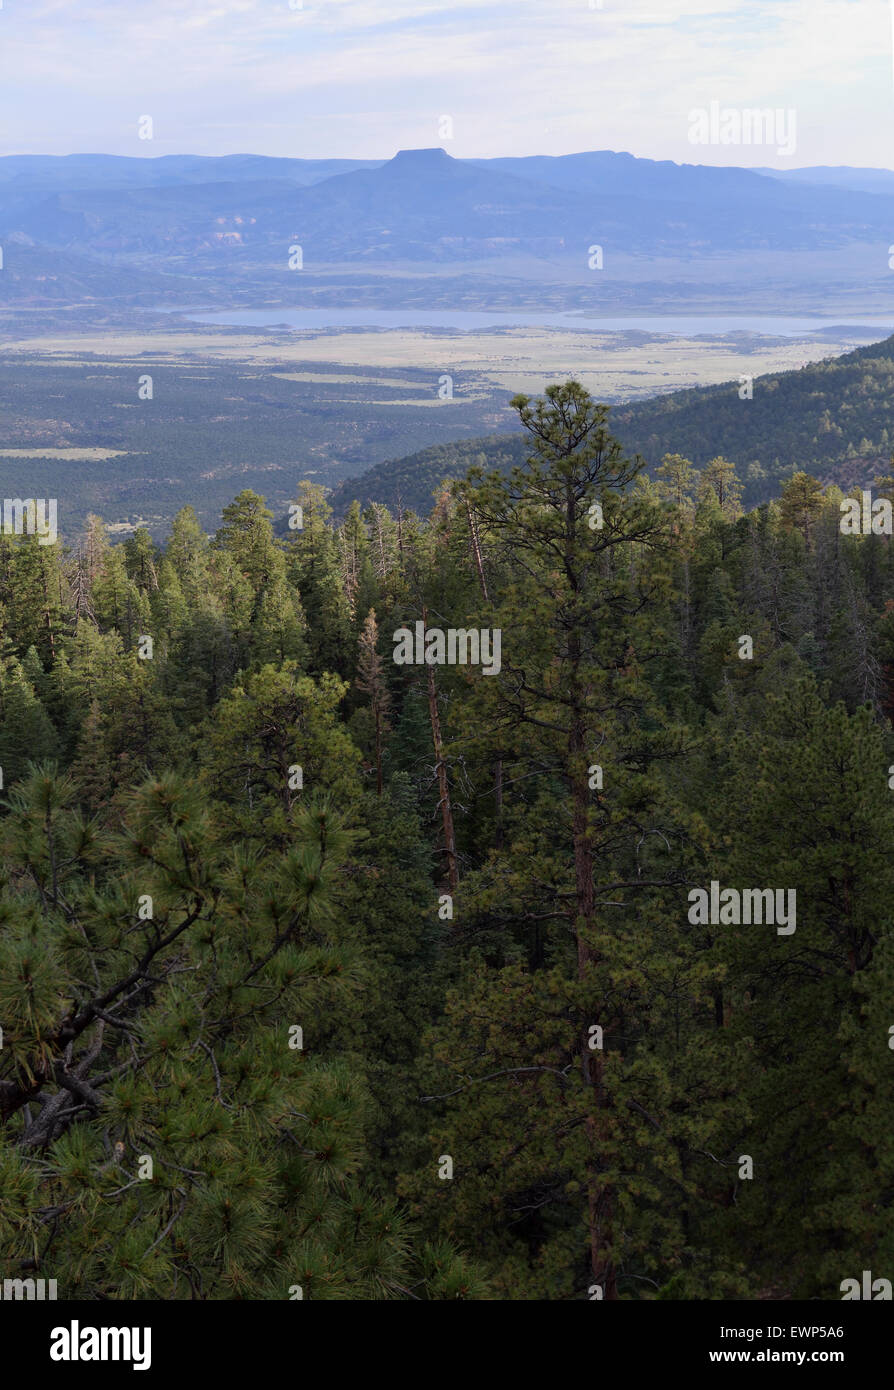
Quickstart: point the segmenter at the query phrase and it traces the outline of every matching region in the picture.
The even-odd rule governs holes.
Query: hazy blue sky
[[[389,157],[397,148],[441,144],[454,156],[547,153],[609,148],[678,161],[793,166],[822,162],[894,167],[894,91],[891,0],[601,0],[474,0],[307,0],[293,11],[288,0],[0,0],[0,152],[160,154],[253,152],[301,156]],[[690,110],[716,102],[734,108],[779,107],[798,113],[795,157],[783,161],[765,146],[692,146],[688,139]],[[154,140],[139,141],[136,124],[142,115],[153,116]],[[452,117],[453,139],[442,139],[439,117]]]

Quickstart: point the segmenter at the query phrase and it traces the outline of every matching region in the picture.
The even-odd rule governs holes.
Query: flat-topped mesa
[[[426,148],[399,150],[385,167],[406,167],[416,169],[442,168],[456,161],[441,147]]]

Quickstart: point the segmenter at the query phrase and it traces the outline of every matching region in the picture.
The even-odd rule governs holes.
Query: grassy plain
[[[303,476],[334,486],[374,465],[428,447],[517,427],[509,402],[515,392],[539,393],[548,383],[575,375],[602,401],[632,401],[688,386],[723,382],[803,365],[883,335],[854,330],[786,338],[740,334],[684,338],[667,334],[534,328],[498,328],[470,331],[392,329],[273,332],[191,324],[177,317],[153,329],[110,327],[33,334],[22,317],[0,348],[0,496],[56,496],[62,533],[71,538],[91,510],[119,528],[145,522],[161,537],[178,507],[191,502],[206,526],[215,527],[222,507],[244,486],[265,494],[275,513],[284,512]],[[438,388],[445,373],[452,378],[453,399],[442,399]],[[140,399],[139,380],[152,376],[152,400]]]

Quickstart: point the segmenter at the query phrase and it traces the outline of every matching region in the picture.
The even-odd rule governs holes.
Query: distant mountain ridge
[[[680,453],[700,467],[719,454],[737,463],[747,506],[757,505],[778,493],[785,478],[799,469],[846,489],[870,483],[876,475],[891,472],[894,426],[890,406],[894,385],[894,341],[894,337],[795,370],[756,377],[752,402],[739,399],[738,382],[688,389],[612,408],[608,425],[630,454],[641,453],[651,471],[666,453]],[[521,431],[438,445],[406,457],[381,463],[336,488],[328,500],[339,516],[353,500],[403,506],[427,515],[433,493],[444,477],[461,477],[474,462],[505,469],[525,461],[529,438]]]
[[[855,187],[846,196],[829,184],[733,167],[672,164],[604,150],[564,156],[462,160],[437,149],[400,151],[388,161],[274,159],[258,156],[127,158],[111,156],[8,156],[0,160],[0,236],[104,260],[172,257],[180,270],[206,272],[219,264],[283,266],[290,243],[300,242],[306,263],[350,262],[383,265],[397,261],[437,264],[446,260],[499,259],[513,252],[585,264],[590,244],[604,244],[607,255],[699,257],[750,251],[835,249],[862,242],[887,247],[894,227],[894,174],[871,193]]]
[[[150,157],[117,156],[101,154],[59,156],[16,155],[0,157],[0,188],[58,190],[171,186],[203,183],[267,181],[278,180],[299,185],[307,185],[354,169],[378,167],[386,161],[339,159],[298,159],[247,154],[220,156],[171,155]]]
[[[894,170],[870,168],[857,168],[846,166],[814,166],[789,170],[762,168],[754,172],[793,184],[819,184],[852,190],[874,193],[889,193],[894,191]]]

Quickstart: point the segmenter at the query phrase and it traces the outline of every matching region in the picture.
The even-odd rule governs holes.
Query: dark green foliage
[[[791,452],[760,487],[719,412],[698,417],[666,400],[652,411],[669,429],[650,476],[613,435],[607,411],[571,381],[534,402],[519,397],[520,442],[469,449],[470,478],[445,488],[450,459],[436,452],[424,481],[436,504],[426,522],[405,507],[349,506],[335,523],[321,487],[302,485],[303,527],[288,529],[250,489],[234,498],[213,538],[184,507],[164,545],[143,529],[116,546],[96,517],[68,550],[0,536],[0,1027],[0,1275],[57,1278],[61,1297],[97,1299],[369,1299],[736,1299],[839,1298],[843,1278],[894,1275],[892,1055],[894,767],[894,547],[889,537],[841,535],[838,488],[822,487],[793,420]],[[722,887],[797,890],[797,931],[690,920],[690,892]],[[501,631],[502,666],[396,664],[395,632],[425,619],[429,628]],[[810,370],[871,406],[891,358],[876,350]]]
[[[889,404],[894,376],[894,337],[796,370],[755,377],[751,402],[740,399],[738,382],[676,391],[612,408],[612,429],[628,452],[642,454],[653,477],[659,476],[665,455],[683,456],[700,471],[719,455],[733,461],[739,470],[745,506],[754,507],[780,494],[795,473],[805,473],[824,482],[834,478],[845,490],[889,472],[892,447]],[[516,434],[457,440],[449,444],[437,444],[403,458],[392,458],[339,485],[332,499],[337,514],[343,514],[352,499],[395,507],[399,502],[427,514],[433,494],[443,477],[461,478],[484,454],[490,466],[508,470],[525,459],[527,445],[524,437]]]

